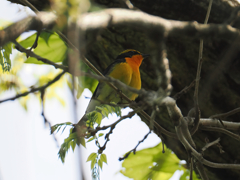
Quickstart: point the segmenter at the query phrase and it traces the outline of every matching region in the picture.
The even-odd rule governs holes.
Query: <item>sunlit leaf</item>
[[[5,72],[9,72],[11,68],[12,63],[10,59],[10,55],[12,54],[12,44],[11,42],[6,44],[1,48],[0,49],[0,63],[2,67],[4,73]]]
[[[98,137],[100,137],[104,135],[103,133],[99,133]]]
[[[66,122],[64,123],[56,124],[51,127],[51,134],[55,132],[56,130],[59,131],[63,126],[64,128],[68,125],[69,126],[73,124],[70,122]]]
[[[95,137],[91,137],[90,140],[89,138],[87,142],[90,142],[95,139]]]
[[[86,148],[86,143],[84,138],[82,137],[78,139],[80,140],[80,143],[81,145]]]
[[[105,154],[101,154],[100,159],[102,161],[106,163],[107,165],[107,156]]]
[[[48,46],[49,39],[52,34],[53,36],[53,33],[44,31],[42,32],[41,32],[40,36],[46,43]]]
[[[166,150],[165,153],[162,153],[162,145],[160,142],[160,144],[152,148],[145,149],[140,151],[137,151],[135,155],[134,154],[130,154],[128,158],[126,158],[122,164],[123,169],[121,171],[122,174],[126,176],[135,180],[143,180],[148,179],[157,180],[159,179],[164,180],[168,180],[173,174],[177,169],[180,169],[179,162],[180,161],[170,150]]]
[[[95,159],[91,161],[91,169],[93,169],[95,164],[96,164],[97,160]]]
[[[44,32],[44,35],[39,37],[38,42],[38,46],[33,50],[35,54],[36,54],[53,62],[62,62],[66,57],[67,51],[67,47],[65,43],[62,40],[56,33],[52,33]],[[30,48],[33,44],[36,38],[36,34],[33,34],[33,35],[20,42],[21,45],[26,48]],[[44,64],[43,62],[36,59],[32,57],[29,57],[25,62],[25,63]]]
[[[58,153],[58,155],[62,162],[64,163],[66,154],[70,148],[71,147],[72,147],[73,151],[76,145],[77,133],[72,133],[64,140],[64,144],[63,142]],[[59,125],[58,128],[60,127]]]
[[[0,65],[2,66],[2,70],[4,67],[4,61],[2,52],[0,50]]]
[[[91,153],[88,157],[86,162],[91,161],[92,161],[97,158],[97,153]]]
[[[93,111],[89,113],[88,112],[87,117],[90,121],[91,122],[95,122],[93,123],[97,122],[95,123],[100,124],[102,120],[102,114],[96,111]]]
[[[18,100],[23,108],[27,111],[27,103],[30,98],[29,96],[25,96],[18,99]]]

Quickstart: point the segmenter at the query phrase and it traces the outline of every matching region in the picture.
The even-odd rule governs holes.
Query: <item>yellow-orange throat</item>
[[[143,58],[143,56],[141,55],[133,55],[131,58],[127,57],[125,58],[127,63],[131,66],[133,70],[139,70],[139,68],[142,62]]]

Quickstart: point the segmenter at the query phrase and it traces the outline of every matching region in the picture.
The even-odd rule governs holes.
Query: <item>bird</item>
[[[151,55],[145,54],[143,54],[136,50],[132,49],[127,49],[119,54],[116,58],[114,62],[109,65],[106,69],[103,74],[105,76],[109,76],[113,78],[117,79],[122,82],[129,86],[137,89],[141,89],[141,79],[140,72],[139,68],[143,60],[150,56]],[[92,97],[83,116],[80,120],[75,126],[72,132],[75,132],[79,127],[84,126],[87,120],[88,120],[87,115],[88,113],[94,111],[95,107],[100,105],[104,103],[109,103],[113,102],[117,104],[118,103],[123,103],[122,100],[114,89],[104,82],[100,82],[92,96]],[[133,101],[137,98],[138,94],[136,94],[130,91],[122,91],[129,99]]]

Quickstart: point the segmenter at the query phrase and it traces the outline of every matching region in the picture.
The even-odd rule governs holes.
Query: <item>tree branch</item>
[[[33,93],[37,91],[41,91],[45,89],[60,79],[62,76],[63,75],[67,72],[64,71],[62,72],[58,75],[51,81],[50,81],[46,84],[37,88],[33,88],[29,91],[25,92],[21,94],[19,94],[11,98],[3,99],[5,100],[0,100],[0,103],[6,102],[7,101],[14,100],[21,97],[26,96],[31,93]]]
[[[108,9],[102,11],[91,13],[87,13],[83,15],[79,18],[77,23],[79,30],[84,31],[97,31],[101,29],[106,28],[111,25],[112,26],[127,26],[148,31],[148,33],[154,32],[158,32],[160,34],[164,33],[165,37],[180,37],[178,36],[187,37],[193,39],[215,39],[213,38],[223,39],[227,41],[230,41],[238,37],[240,33],[238,29],[234,28],[229,25],[223,24],[217,25],[219,24],[202,24],[195,22],[188,22],[171,20],[167,20],[163,18],[147,14],[143,12],[119,9]]]
[[[44,63],[54,66],[56,68],[62,69],[63,70],[67,72],[68,71],[68,67],[66,66],[57,64],[51,61],[36,54],[34,52],[23,47],[17,42],[14,39],[13,42],[16,46],[15,46],[17,50],[19,50],[21,52],[26,53],[26,55],[37,59],[38,60],[43,62]]]
[[[4,46],[7,43],[11,41],[13,41],[24,32],[26,32],[30,30],[37,30],[47,28],[52,28],[55,23],[56,18],[57,19],[56,15],[52,13],[41,12],[36,15],[38,16],[30,16],[15,23],[0,31],[0,46]]]

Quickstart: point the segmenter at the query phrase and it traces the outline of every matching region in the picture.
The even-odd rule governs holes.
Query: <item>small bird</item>
[[[137,89],[141,89],[141,80],[139,68],[142,62],[145,58],[149,57],[149,55],[140,53],[141,52],[131,49],[127,49],[118,55],[116,59],[113,63],[109,65],[103,74],[105,76],[109,76],[111,77],[119,80],[127,85]],[[122,103],[121,99],[115,90],[106,83],[104,82],[100,82],[97,87],[89,103],[86,111],[84,115],[74,128],[73,132],[75,132],[77,126],[77,129],[83,125],[85,125],[85,122],[88,120],[86,114],[94,110],[96,106],[98,106],[102,104],[102,102],[108,103],[112,102],[116,103],[116,104],[121,102]],[[134,100],[137,98],[138,94],[133,93],[129,91],[123,91],[123,92],[130,100]]]

